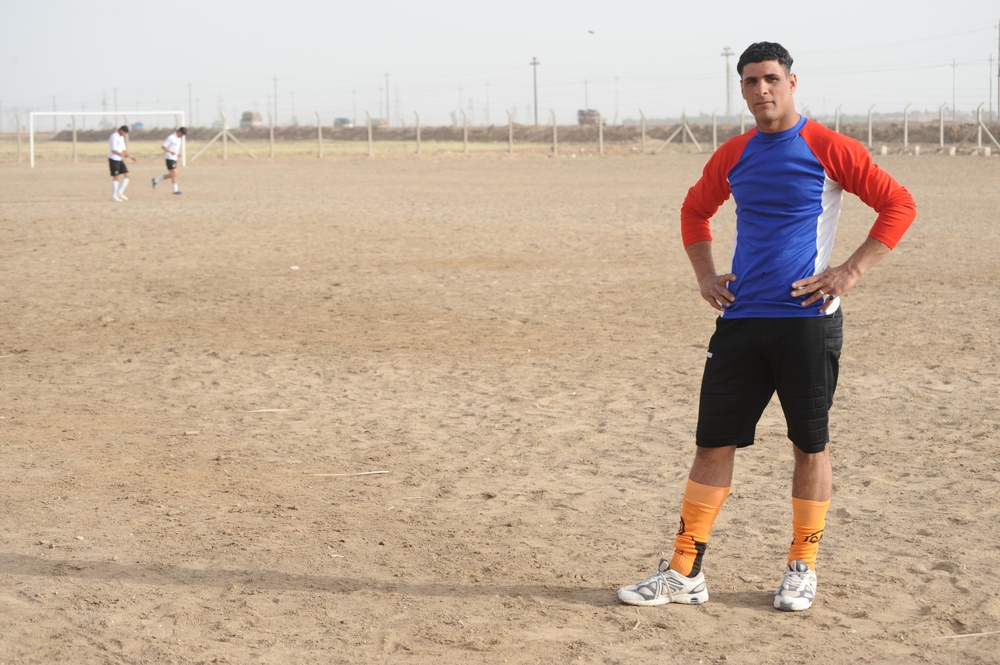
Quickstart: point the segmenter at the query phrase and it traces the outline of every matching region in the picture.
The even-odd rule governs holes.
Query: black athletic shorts
[[[112,177],[119,175],[127,174],[129,172],[124,160],[115,160],[108,158],[110,173]]]
[[[171,171],[177,169],[177,160],[165,159],[167,171]]]
[[[788,438],[804,453],[822,452],[829,441],[829,413],[837,383],[843,338],[843,314],[839,310],[830,316],[774,319],[718,319],[715,332],[711,339],[702,381],[696,442],[701,447],[746,446],[753,445],[757,423],[773,395],[777,392],[786,421]]]

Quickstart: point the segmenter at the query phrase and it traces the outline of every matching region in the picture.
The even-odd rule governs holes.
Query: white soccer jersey
[[[116,130],[109,138],[109,159],[117,161],[121,161],[123,159],[121,155],[114,152],[117,151],[122,152],[126,150],[126,145],[125,138]]]
[[[183,137],[178,136],[176,132],[172,132],[162,143],[162,147],[166,150],[166,158],[175,161],[177,160],[182,145]]]

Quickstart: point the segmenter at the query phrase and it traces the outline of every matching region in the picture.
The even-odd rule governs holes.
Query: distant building
[[[354,124],[352,120],[348,118],[340,117],[334,119],[334,128],[353,128]]]
[[[242,113],[240,124],[240,128],[259,127],[263,125],[261,114],[255,111],[247,111]]]

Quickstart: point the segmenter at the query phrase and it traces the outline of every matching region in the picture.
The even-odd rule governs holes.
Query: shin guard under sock
[[[700,572],[702,560],[712,527],[730,491],[730,487],[716,487],[700,484],[688,479],[682,504],[680,525],[674,545],[674,553],[671,559],[670,568],[685,576],[693,576]]]
[[[825,516],[831,501],[820,502],[801,499],[793,497],[793,540],[790,548],[787,562],[798,560],[806,562],[814,570],[820,541],[825,527]]]

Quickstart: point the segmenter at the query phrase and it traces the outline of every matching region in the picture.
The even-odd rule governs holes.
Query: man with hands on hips
[[[864,145],[799,115],[792,100],[798,84],[789,52],[778,43],[752,43],[737,62],[743,96],[757,127],[724,143],[709,159],[698,182],[690,189],[681,209],[681,234],[703,298],[720,313],[709,345],[701,389],[695,455],[685,487],[673,551],[664,553],[655,572],[644,580],[618,589],[619,601],[631,605],[702,604],[709,599],[702,563],[712,527],[730,491],[737,449],[753,446],[759,419],[775,391],[781,402],[795,459],[791,483],[792,541],[773,603],[778,610],[797,611],[811,608],[817,589],[816,558],[832,493],[832,469],[829,446],[829,414],[838,378],[843,329],[841,301],[862,276],[894,248],[917,215],[911,194],[875,164]],[[842,265],[829,266],[845,190],[857,196],[878,214],[867,237]],[[714,265],[710,220],[731,195],[736,203],[736,233],[731,271],[720,275]]]

